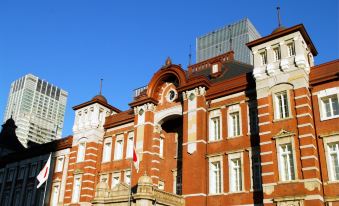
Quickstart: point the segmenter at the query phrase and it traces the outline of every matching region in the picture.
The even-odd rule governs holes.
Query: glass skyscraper
[[[246,43],[252,41],[261,37],[261,36],[253,25],[248,18],[246,18],[239,21],[216,30],[211,32],[196,39],[196,62],[198,63],[210,58],[214,57],[232,50],[235,52],[235,59],[244,63],[252,64],[252,56],[251,51],[247,48]]]
[[[4,117],[4,122],[8,119],[12,117],[15,121],[17,128],[16,133],[21,143],[26,147],[28,140],[38,143],[42,143],[49,142],[53,140],[61,138],[66,104],[68,93],[65,91],[31,74],[27,74],[19,79],[12,82]]]

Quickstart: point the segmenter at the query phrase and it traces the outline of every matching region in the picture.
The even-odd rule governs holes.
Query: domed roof
[[[152,185],[153,183],[151,177],[147,176],[146,172],[144,175],[139,178],[138,183],[139,184],[144,184],[142,185],[148,184]]]
[[[101,101],[105,103],[107,103],[107,99],[102,95],[100,94],[95,96],[91,99],[93,100],[97,100]]]
[[[285,27],[281,26],[273,30],[271,34],[277,33],[286,29]]]

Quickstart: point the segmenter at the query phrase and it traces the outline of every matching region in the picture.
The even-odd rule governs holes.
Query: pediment
[[[288,137],[294,136],[295,134],[295,133],[288,131],[284,129],[281,129],[277,134],[273,136],[273,139]]]

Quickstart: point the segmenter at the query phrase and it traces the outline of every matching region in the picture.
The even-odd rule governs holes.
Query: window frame
[[[122,133],[118,134],[117,134],[115,139],[114,154],[114,161],[122,160],[123,159],[124,149],[124,134]],[[118,142],[120,142],[121,140],[121,152],[119,155],[117,150],[118,146]]]
[[[55,171],[54,171],[55,173],[60,172],[64,171],[63,170],[63,168],[65,160],[65,156],[61,155],[63,156],[57,156],[55,159],[56,163],[55,164]],[[61,163],[60,164],[59,160],[62,159]]]
[[[274,115],[274,120],[282,120],[292,118],[291,103],[289,90],[287,89],[285,90],[277,91],[273,93],[272,97],[273,101]],[[281,93],[285,93],[286,94],[287,110],[288,115],[286,117],[285,115],[281,116],[278,95],[283,94]],[[281,102],[283,103],[284,101],[282,100]],[[283,106],[282,108],[284,108]]]
[[[274,62],[280,61],[281,59],[281,49],[279,44],[278,46],[274,46],[272,49],[273,53],[273,58]]]
[[[124,183],[128,184],[129,186],[131,183],[131,170],[125,170],[124,173]],[[125,181],[127,180],[128,173],[129,175],[129,182]]]
[[[291,41],[286,41],[287,55],[288,57],[292,57],[296,55],[295,48],[295,44],[294,40],[289,40]],[[289,46],[289,45],[292,45],[291,49],[292,48],[291,50]]]
[[[293,182],[298,180],[298,171],[296,157],[296,152],[294,139],[294,135],[290,134],[290,135],[277,136],[273,137],[275,140],[276,146],[276,150],[278,165],[278,169],[279,181],[282,182]],[[281,145],[285,145],[287,144],[291,144],[291,152],[292,152],[294,175],[294,179],[289,180],[285,180],[284,181],[282,171],[283,173],[282,166],[282,162],[280,151],[280,147]]]
[[[112,174],[111,183],[111,187],[112,189],[116,186],[121,183],[121,172],[113,172]],[[118,182],[115,186],[114,184],[114,181],[115,177],[118,177]]]
[[[220,155],[218,156],[209,157],[209,170],[208,179],[209,177],[208,194],[211,195],[219,195],[224,193],[224,189],[223,166],[223,156]],[[215,185],[217,184],[212,184],[212,180],[211,182],[212,176],[212,164],[218,162],[220,166],[220,173],[219,171],[220,177],[218,178],[220,182],[220,188],[218,192],[218,187]],[[215,191],[212,191],[213,187],[212,189],[213,185],[215,187]]]
[[[267,65],[268,61],[267,63],[267,53],[266,49],[261,49],[263,50],[258,51],[260,59],[260,63],[262,67],[263,66]]]
[[[134,131],[129,131],[127,134],[127,138],[126,153],[125,157],[126,159],[130,159],[133,158],[133,154],[134,142]],[[132,139],[132,141],[129,140]]]
[[[320,137],[323,138],[323,144],[325,153],[326,165],[327,167],[328,183],[339,183],[339,178],[338,180],[334,179],[334,175],[332,170],[333,168],[330,155],[329,149],[328,145],[331,144],[338,142],[339,136],[339,134],[335,134],[335,135],[324,136]],[[338,157],[339,159],[339,156]]]
[[[57,206],[59,202],[60,196],[60,182],[56,182],[52,184],[51,196],[50,203],[51,206]],[[55,198],[54,192],[55,190],[54,189],[55,187],[59,188],[57,190],[57,195]],[[56,197],[56,201],[55,199]],[[54,202],[55,201],[57,202]],[[54,204],[55,203],[57,204]]]
[[[244,184],[244,167],[243,152],[235,152],[237,153],[232,153],[228,154],[228,161],[229,179],[229,193],[240,193],[245,191]],[[233,160],[235,160],[238,159],[240,160],[240,164],[241,182],[241,189],[239,190],[235,190],[231,187],[233,187],[233,183],[232,183],[235,178],[231,175],[233,175],[232,170],[233,172],[232,163],[233,165]]]
[[[104,182],[103,179],[106,178],[106,179],[105,183],[109,184],[109,174],[107,173],[101,173],[100,176],[100,182]]]
[[[235,138],[243,136],[242,125],[242,114],[240,104],[233,104],[235,105],[228,106],[227,113],[227,120],[228,134],[228,138]],[[238,113],[238,126],[239,124],[237,131],[239,130],[239,133],[235,132],[234,133],[233,127],[234,127],[232,115],[233,114],[235,113]]]
[[[339,118],[339,115],[335,115],[328,117],[326,115],[326,107],[323,101],[324,98],[327,98],[331,96],[336,96],[339,103],[339,87],[333,87],[331,88],[327,88],[329,89],[322,90],[317,93],[318,98],[318,102],[320,115],[320,121],[323,121],[332,119]]]
[[[209,112],[209,142],[221,141],[223,139],[222,136],[222,115],[220,109],[216,109]],[[216,133],[215,129],[215,125],[213,123],[213,119],[218,119],[219,121],[218,130]],[[219,134],[218,135],[216,138],[215,134]]]
[[[78,144],[77,157],[76,161],[77,163],[84,162],[86,158],[86,149],[87,145],[86,140],[87,139],[83,138],[79,140]],[[80,151],[83,151],[83,153],[80,153]],[[81,146],[82,144],[83,146],[83,147]],[[80,149],[83,148],[83,150]]]
[[[81,195],[82,181],[82,175],[80,174],[76,175],[75,174],[73,181],[73,187],[72,192],[71,203],[76,203],[80,202]],[[79,184],[80,182],[79,189],[77,197],[75,197],[75,193],[76,195],[75,191],[76,185],[75,183],[76,179],[79,179]],[[75,199],[76,198],[78,199]]]
[[[105,137],[103,144],[103,150],[102,159],[102,163],[110,162],[111,161],[112,151],[112,138],[110,137],[106,138]],[[110,144],[109,148],[106,147],[107,142],[108,143]],[[105,151],[107,150],[110,152]],[[109,155],[107,154],[108,152],[109,154]]]

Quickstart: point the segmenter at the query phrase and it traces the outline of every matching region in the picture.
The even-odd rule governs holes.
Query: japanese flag
[[[38,186],[37,184],[37,188],[38,188],[48,179],[50,167],[51,155],[51,153],[46,163],[43,168],[40,172],[37,177],[37,179],[39,182]]]
[[[139,161],[135,148],[133,148],[133,160],[134,166],[137,171],[138,174],[139,168]]]

